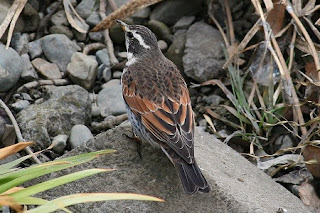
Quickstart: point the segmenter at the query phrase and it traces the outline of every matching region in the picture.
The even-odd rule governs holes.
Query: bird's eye
[[[133,33],[131,32],[127,32],[127,36],[131,39],[133,38]]]

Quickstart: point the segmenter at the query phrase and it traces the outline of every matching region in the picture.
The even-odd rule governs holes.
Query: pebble
[[[47,61],[41,58],[37,58],[32,61],[32,63],[33,65],[41,75],[47,79],[53,80],[54,79],[61,79],[62,77],[61,73],[60,72],[59,68],[56,64],[50,63]]]
[[[101,115],[102,117],[106,117],[109,115],[117,115],[126,113],[126,110],[124,102],[122,96],[122,88],[120,84],[120,80],[118,79],[113,79],[102,85],[102,90],[98,93],[97,102],[98,107],[100,107],[101,111]]]
[[[81,145],[85,142],[89,140],[94,138],[90,130],[84,125],[79,124],[74,126],[73,126],[71,130],[69,141],[71,146],[71,148],[75,148]]]
[[[59,154],[63,154],[63,153],[65,149],[67,144],[68,136],[64,134],[60,134],[56,136],[52,139],[53,148],[52,146],[52,149],[53,151]]]
[[[98,24],[101,20],[99,13],[96,11],[92,11],[92,12],[88,18],[86,19],[86,23],[91,27],[93,27]]]
[[[195,16],[184,16],[180,18],[175,24],[172,29],[174,33],[178,31],[179,30],[184,30],[188,29],[193,22],[194,22],[195,18]]]
[[[28,47],[29,45],[28,50],[29,50],[28,52],[30,56],[31,59],[33,59],[40,56],[43,53],[41,45],[41,41],[39,40],[34,40],[36,41],[29,42]]]
[[[0,92],[5,92],[12,88],[17,82],[19,79],[23,70],[24,70],[24,64],[22,59],[16,51],[10,47],[7,50],[6,47],[1,42],[0,45]]]
[[[19,33],[15,33],[12,39],[11,44],[13,49],[20,55],[28,53],[29,45],[28,46],[29,41],[29,37],[28,34],[24,33],[23,34]]]
[[[158,42],[158,46],[160,50],[164,51],[168,48],[168,44],[163,40],[159,40]]]
[[[24,109],[28,107],[30,104],[31,103],[27,100],[18,100],[18,101],[14,103],[11,105],[13,109],[17,112],[19,112]]]
[[[96,55],[96,58],[99,65],[104,64],[109,67],[111,66],[111,64],[108,52],[106,48],[103,49],[99,50],[98,50],[95,55]]]
[[[102,34],[105,34],[101,31],[99,32],[89,32],[89,38],[94,41],[102,41],[104,39],[104,35]]]
[[[120,71],[114,71],[113,74],[113,78],[116,79],[120,79],[122,75],[122,72]]]
[[[25,54],[21,55],[21,60],[22,58],[24,68],[21,74],[21,79],[28,82],[33,81],[37,79],[38,79],[38,75],[35,70],[30,61],[29,55],[28,54]]]
[[[98,68],[97,77],[100,81],[102,79],[106,82],[108,82],[112,77],[112,73],[110,67],[106,66],[105,64],[101,64]]]
[[[151,20],[148,22],[148,26],[152,32],[154,32],[158,39],[164,40],[165,41],[169,43],[172,43],[173,37],[170,29],[167,25],[162,22],[155,20]]]
[[[96,78],[98,67],[98,62],[92,57],[79,52],[77,52],[72,55],[71,61],[68,65],[67,69],[69,78],[75,83],[79,85],[88,90],[92,87]]]
[[[77,12],[83,19],[87,19],[90,15],[93,12],[91,11],[95,11],[95,7],[96,9],[98,5],[96,2],[97,1],[88,0],[82,0],[77,6],[76,8],[75,8]]]
[[[68,26],[70,25],[68,21],[64,10],[59,10],[59,11],[52,15],[51,19],[50,20],[51,24],[57,26],[62,26],[60,25]]]

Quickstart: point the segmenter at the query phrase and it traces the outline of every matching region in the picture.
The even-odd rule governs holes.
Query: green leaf
[[[23,204],[25,204],[20,202],[20,199],[23,198],[31,196],[36,194],[56,187],[79,179],[99,173],[109,171],[113,171],[110,169],[88,169],[90,170],[86,170],[77,172],[60,177],[47,181],[40,183],[10,194],[9,195],[13,197],[18,203]]]
[[[15,186],[21,185],[23,183],[27,181],[53,172],[58,171],[84,163],[92,160],[97,157],[101,155],[111,153],[116,151],[114,150],[104,150],[96,152],[88,153],[57,160],[50,162],[37,165],[6,174],[0,175],[0,194]]]
[[[46,213],[55,211],[59,209],[61,209],[61,207],[65,207],[76,204],[81,203],[93,202],[100,201],[121,200],[134,200],[149,201],[153,201],[164,202],[164,200],[150,196],[136,194],[128,193],[82,193],[80,194],[75,194],[61,197],[48,202],[45,204],[36,208],[27,211],[26,213]]]

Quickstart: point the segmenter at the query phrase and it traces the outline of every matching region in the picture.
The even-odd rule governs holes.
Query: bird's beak
[[[120,25],[123,31],[125,32],[129,30],[129,28],[127,24],[120,20],[117,20],[117,21]]]

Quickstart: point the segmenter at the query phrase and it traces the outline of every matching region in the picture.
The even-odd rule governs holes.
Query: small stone
[[[160,50],[164,51],[168,48],[168,44],[164,41],[163,40],[159,40],[158,42],[158,46]]]
[[[38,76],[35,70],[30,61],[29,55],[27,54],[26,54],[21,55],[21,56],[23,63],[24,68],[21,74],[21,77],[23,80],[28,82],[33,81],[38,79]]]
[[[100,107],[101,111],[101,116],[105,117],[109,115],[117,115],[126,113],[126,110],[124,102],[122,96],[122,88],[120,84],[120,80],[118,79],[113,79],[101,86],[105,89],[103,89],[98,93],[97,102],[98,107]]]
[[[81,48],[75,43],[70,40],[66,35],[60,34],[51,34],[46,36],[45,36],[40,39],[42,47],[44,54],[49,61],[58,65],[60,71],[65,72],[73,54],[74,53],[81,50]]]
[[[90,114],[94,117],[96,117],[100,115],[101,113],[100,106],[99,108],[96,104],[92,104],[92,114]]]
[[[102,41],[104,38],[103,32],[89,32],[89,38],[94,41]]]
[[[27,100],[19,100],[13,104],[12,105],[13,109],[17,112],[21,112],[20,111],[26,108],[30,105],[30,102]]]
[[[101,18],[98,12],[97,11],[93,11],[90,15],[86,20],[86,23],[91,27],[93,27],[98,24],[101,20]]]
[[[96,58],[98,62],[99,66],[101,64],[104,64],[109,67],[111,66],[110,58],[109,57],[108,51],[105,47],[104,49],[98,50],[96,53]]]
[[[224,99],[219,96],[214,94],[211,95],[202,97],[202,101],[204,101],[207,105],[212,106],[210,105],[216,106],[220,104],[223,100]]]
[[[284,135],[280,135],[275,141],[275,146],[278,147],[280,148],[278,149],[283,149],[292,148],[293,146],[293,141],[291,137],[289,135],[285,134]]]
[[[65,11],[63,10],[61,10],[52,15],[51,19],[50,20],[52,24],[53,25],[58,26],[62,25],[67,26],[69,26],[69,23],[65,14]]]
[[[170,28],[165,24],[162,22],[155,20],[151,20],[148,22],[148,26],[152,32],[154,32],[158,39],[161,39],[169,43],[171,43],[173,39]]]
[[[77,52],[72,55],[71,61],[68,65],[67,69],[69,78],[75,83],[79,85],[88,90],[92,87],[96,78],[97,73],[98,63],[95,59],[89,56],[82,53]]]
[[[78,31],[73,29],[72,31],[74,35],[76,40],[79,41],[85,42],[83,41],[85,41],[87,37],[87,33],[78,32]],[[89,24],[88,26],[87,24],[88,28],[88,29],[86,29],[87,31],[89,28]]]
[[[12,48],[20,55],[27,53],[28,53],[28,49],[29,47],[28,42],[29,44],[29,38],[28,34],[24,33],[23,34],[19,33],[15,33],[12,39],[11,45],[12,43]]]
[[[109,33],[110,37],[114,43],[121,45],[124,45],[125,43],[125,36],[123,31],[120,25],[118,24],[113,25],[109,30]]]
[[[84,125],[79,124],[72,127],[69,140],[70,144],[73,149],[81,145],[85,142],[91,139],[93,139],[93,136],[90,130]]]
[[[113,72],[113,78],[116,79],[120,79],[122,75],[122,72],[120,71],[117,71]]]
[[[66,35],[69,39],[72,39],[73,38],[73,34],[71,30],[70,31],[69,27],[61,25],[57,25],[59,26],[54,26],[50,27],[49,32],[52,34],[62,34]]]
[[[29,47],[28,46],[29,51],[28,52],[30,56],[31,59],[33,59],[40,56],[41,55],[43,51],[42,52],[41,42],[40,40],[36,40],[34,41],[29,43],[28,45]]]
[[[110,67],[106,66],[105,64],[101,64],[98,68],[97,79],[101,80],[102,79],[106,82],[108,82],[112,77],[112,73]]]
[[[97,3],[96,5],[96,1],[88,0],[82,0],[77,6],[76,8],[75,8],[77,12],[83,19],[87,19],[90,15],[92,12],[93,10],[94,12],[98,5]]]
[[[1,42],[0,45],[0,92],[5,92],[12,88],[15,85],[19,79],[23,70],[24,70],[23,63],[23,61],[17,52],[10,47],[7,50],[6,47]]]
[[[127,52],[119,52],[118,55],[119,57],[124,58],[126,59],[127,57]]]
[[[61,79],[62,76],[60,72],[59,68],[56,64],[50,63],[47,61],[41,58],[37,58],[32,61],[33,66],[36,68],[39,73],[47,79],[53,80],[54,79]]]
[[[60,134],[60,135],[55,136],[52,140],[53,147],[52,148],[53,151],[59,154],[63,154],[63,153],[65,149],[67,144],[68,136],[64,134]]]
[[[24,100],[32,101],[33,100],[28,93],[21,93],[21,96],[23,99]]]
[[[178,21],[179,22],[176,22],[172,29],[174,33],[179,30],[186,29],[188,29],[190,25],[194,22],[195,18],[195,16],[185,16],[181,17]]]

